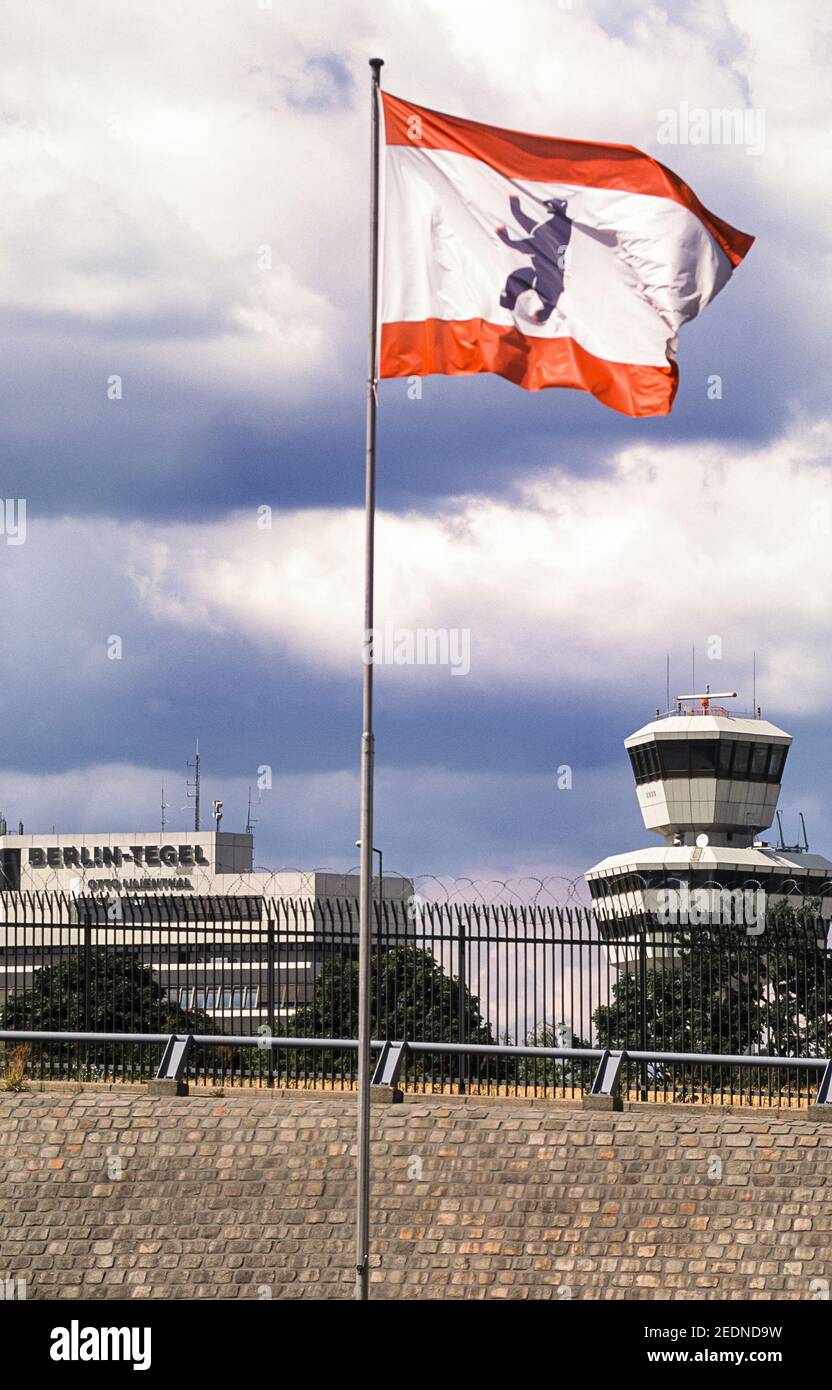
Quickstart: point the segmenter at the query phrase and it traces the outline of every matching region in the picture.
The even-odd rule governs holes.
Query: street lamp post
[[[381,929],[383,906],[383,857],[382,850],[373,845],[372,853],[377,854],[379,862],[379,891],[378,896],[379,918],[379,933]],[[361,840],[355,842],[357,848],[361,848]]]

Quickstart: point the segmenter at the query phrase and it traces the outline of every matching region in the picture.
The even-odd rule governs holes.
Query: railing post
[[[819,1114],[825,1119],[832,1117],[832,1059],[828,1059],[825,1066],[817,1092],[809,1108],[814,1116]]]
[[[386,1040],[383,1045],[371,1079],[371,1101],[391,1103],[402,1103],[404,1096],[398,1085],[402,1066],[407,1048],[407,1042]]]
[[[180,1035],[172,1034],[169,1038],[155,1077],[148,1080],[147,1087],[148,1095],[162,1097],[170,1095],[185,1096],[189,1093],[187,1078],[187,1066],[194,1042],[193,1035]]]
[[[582,1099],[582,1107],[586,1109],[599,1109],[620,1111],[622,1107],[620,1088],[621,1074],[628,1061],[626,1050],[620,1051],[605,1049],[589,1091]]]

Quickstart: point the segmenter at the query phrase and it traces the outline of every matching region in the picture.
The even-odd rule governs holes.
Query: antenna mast
[[[195,754],[193,763],[189,762],[185,765],[194,769],[195,775],[193,782],[186,782],[188,799],[194,799],[194,830],[199,833],[200,827],[200,793],[201,779],[199,746],[198,738],[195,742]]]
[[[253,831],[254,827],[257,823],[257,819],[252,820],[251,811],[251,788],[249,785],[248,792],[248,806],[245,833],[253,836]]]
[[[756,685],[756,650],[753,653],[753,673],[752,677],[753,685],[753,690],[752,709],[756,715],[757,708]]]
[[[165,785],[163,779],[161,790],[161,803],[160,807],[161,813],[161,831],[163,835],[166,828],[166,818],[165,813],[168,808],[169,810],[169,805],[165,800]]]

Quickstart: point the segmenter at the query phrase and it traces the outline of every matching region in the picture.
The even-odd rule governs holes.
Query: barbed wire
[[[530,875],[514,878],[475,879],[468,877],[453,877],[429,874],[415,875],[413,881],[415,891],[432,901],[478,901],[484,904],[507,903],[536,906],[549,905],[553,906],[588,905],[588,898],[582,873],[571,878],[565,875],[551,875],[543,877]]]
[[[410,874],[384,869],[384,901],[400,900],[415,896],[437,903],[476,902],[486,905],[512,903],[526,906],[589,906],[589,897],[582,872],[572,877],[562,874],[483,878],[435,874],[429,872]],[[276,870],[258,867],[255,872],[263,891],[274,896],[299,897],[351,897],[358,894],[358,866],[345,871],[326,866],[309,869],[286,866]],[[225,893],[252,893],[253,887],[250,875],[223,875]],[[378,875],[374,875],[374,891],[378,893]]]

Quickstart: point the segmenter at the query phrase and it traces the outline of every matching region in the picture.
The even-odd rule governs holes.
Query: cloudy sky
[[[471,671],[390,665],[377,668],[377,839],[389,870],[470,877],[573,876],[606,854],[645,843],[621,740],[664,704],[666,653],[674,692],[696,683],[739,690],[738,708],[750,710],[753,651],[763,712],[797,736],[782,800],[788,828],[805,811],[813,849],[832,852],[829,738],[832,508],[829,465],[830,157],[828,82],[832,20],[823,0],[756,0],[649,3],[645,0],[304,0],[7,0],[0,63],[0,275],[3,497],[26,500],[26,539],[0,535],[3,710],[0,810],[33,831],[155,828],[164,778],[169,826],[186,827],[185,764],[199,736],[206,797],[225,800],[225,829],[242,828],[252,785],[259,865],[346,868],[355,863],[360,716],[361,526],[367,271],[368,56],[385,57],[384,85],[409,100],[497,125],[642,147],[673,167],[714,211],[758,240],[720,298],[680,335],[681,390],[670,418],[631,421],[577,392],[526,393],[498,378],[427,379],[418,401],[401,381],[380,386],[377,619],[383,624],[469,630]],[[662,113],[682,107],[752,112],[756,144],[660,144]],[[272,768],[272,788],[257,792],[258,768]],[[572,790],[558,789],[559,766],[572,767]]]

